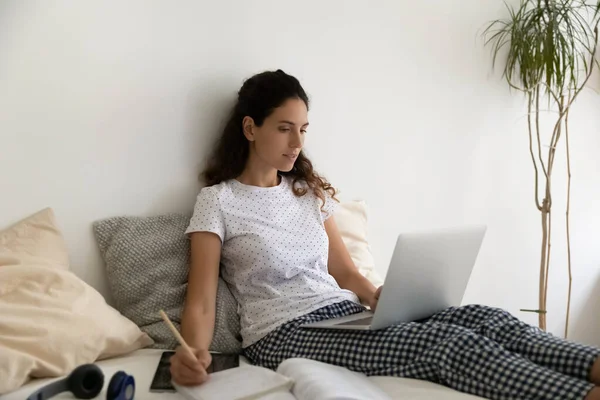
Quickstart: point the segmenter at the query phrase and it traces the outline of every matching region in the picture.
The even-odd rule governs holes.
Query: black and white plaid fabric
[[[307,329],[300,328],[301,324],[362,312],[364,308],[357,304],[347,301],[325,307],[286,323],[259,341],[244,349],[244,354],[252,363],[273,369],[286,359],[296,357],[307,358],[341,366],[369,375],[386,375],[426,380],[444,385],[463,392],[491,399],[582,399],[595,386],[587,381],[592,365],[600,353],[599,349],[566,341],[527,324],[501,309],[476,305],[449,308],[422,322],[405,323],[374,331]]]

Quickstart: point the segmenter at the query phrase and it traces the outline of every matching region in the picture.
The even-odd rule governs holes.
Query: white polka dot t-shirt
[[[345,300],[360,301],[352,291],[341,289],[327,268],[329,243],[323,222],[331,215],[335,201],[326,196],[325,206],[321,212],[321,200],[310,191],[300,198],[293,193],[291,179],[283,177],[278,186],[266,188],[246,185],[236,180],[229,180],[213,186],[203,188],[198,195],[193,214],[186,232],[208,231],[218,235],[222,242],[221,262],[223,279],[228,282],[231,290],[239,305],[238,310],[241,320],[241,333],[244,347],[251,345],[282,324],[294,318],[331,304]]]

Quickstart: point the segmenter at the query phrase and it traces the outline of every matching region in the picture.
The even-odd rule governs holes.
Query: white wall
[[[478,36],[487,21],[506,15],[502,1],[471,0],[403,2],[395,0],[281,1],[67,1],[14,1],[0,2],[0,227],[48,206],[53,207],[70,246],[74,271],[103,292],[107,291],[90,225],[95,219],[124,214],[145,215],[191,209],[198,187],[196,178],[211,143],[243,79],[265,69],[281,68],[297,76],[313,98],[307,150],[318,168],[342,191],[341,199],[364,198],[371,206],[371,242],[380,272],[385,273],[396,235],[403,230],[476,222],[488,223],[489,230],[464,301],[500,306],[535,324],[535,315],[520,313],[519,308],[536,308],[540,223],[533,204],[533,175],[529,157],[522,98],[509,93],[498,72],[492,74],[489,53]],[[600,251],[596,247],[600,214],[595,201],[599,197],[600,97],[591,92],[583,94],[572,116],[573,181],[572,218],[574,277],[572,337],[600,345]],[[562,216],[564,185],[560,178],[564,158],[557,158],[555,218],[549,325],[552,331],[562,333],[566,286],[565,252],[557,237],[563,235]]]

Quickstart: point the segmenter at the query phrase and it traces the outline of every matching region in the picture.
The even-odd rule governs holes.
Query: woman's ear
[[[254,122],[252,118],[248,116],[244,117],[244,118],[242,122],[243,126],[243,132],[245,137],[251,142],[255,141],[254,134]]]

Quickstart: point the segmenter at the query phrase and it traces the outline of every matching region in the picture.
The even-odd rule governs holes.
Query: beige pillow
[[[152,340],[133,323],[107,304],[99,293],[68,270],[69,263],[65,244],[55,223],[52,209],[45,209],[0,233],[0,395],[15,390],[33,378],[65,376],[78,365],[124,354],[152,344]]]
[[[68,253],[63,236],[57,227],[54,214],[51,208],[46,208],[0,232],[0,267],[8,265],[38,265],[69,270],[69,260]]]
[[[366,203],[360,199],[356,201],[342,202],[337,206],[334,216],[343,240],[356,266],[362,275],[366,277],[376,288],[383,284],[383,280],[378,273],[374,270],[375,262],[371,252],[368,240],[368,211]]]

